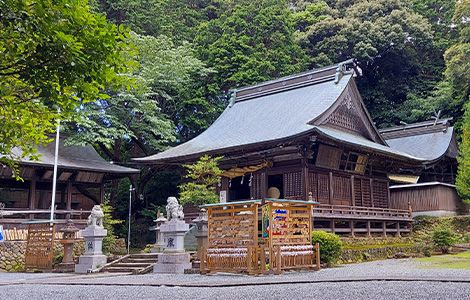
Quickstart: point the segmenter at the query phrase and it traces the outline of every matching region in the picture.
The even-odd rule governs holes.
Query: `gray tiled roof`
[[[64,146],[64,138],[61,137],[59,145],[58,168],[74,170],[78,170],[114,174],[130,174],[139,173],[139,170],[125,167],[113,164],[103,159],[95,150],[91,145],[86,145],[85,147],[72,145],[73,146]],[[53,167],[54,165],[55,141],[51,141],[47,146],[38,146],[36,149],[41,156],[39,161],[31,161],[27,158],[23,159],[19,164],[26,165],[31,165],[47,167]],[[22,152],[16,148],[12,151],[14,155],[20,156]]]
[[[440,130],[442,131],[424,133],[413,135],[400,137],[390,138],[385,137],[386,140],[390,147],[409,154],[418,157],[431,161],[438,159],[445,155],[451,144],[453,136],[453,127],[449,127],[446,131]]]
[[[388,147],[384,145],[378,144],[360,136],[351,134],[344,131],[339,130],[323,126],[317,126],[316,130],[324,135],[333,139],[340,142],[359,147],[386,155],[397,157],[401,157],[403,159],[407,159],[415,161],[425,161],[422,157],[413,155],[396,149],[392,147]]]
[[[418,162],[422,159],[395,149],[376,143],[361,136],[348,133],[328,127],[312,125],[308,123],[318,118],[338,100],[351,79],[353,81],[352,75],[344,75],[336,85],[334,81],[334,76],[329,75],[324,78],[311,84],[283,90],[273,93],[262,94],[244,101],[237,101],[231,106],[227,107],[218,119],[205,131],[195,138],[185,143],[152,156],[133,159],[137,161],[147,163],[183,160],[183,157],[199,155],[224,151],[238,147],[254,145],[265,142],[281,141],[291,137],[317,133],[341,142],[386,155]]]
[[[187,142],[152,156],[134,159],[135,161],[150,162],[169,159],[197,154],[202,154],[217,150],[231,148],[265,142],[278,140],[302,134],[311,131],[314,127],[308,123],[322,114],[336,101],[353,75],[345,75],[337,85],[333,82],[334,77],[327,81],[263,96],[244,101],[237,102],[231,107],[227,107],[218,119],[206,130],[198,136]]]

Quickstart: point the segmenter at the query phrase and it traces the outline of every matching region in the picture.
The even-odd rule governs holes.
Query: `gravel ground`
[[[0,299],[28,300],[37,299],[134,299],[265,299],[412,299],[470,299],[470,283],[430,281],[425,280],[440,279],[470,280],[470,270],[446,269],[420,269],[423,264],[409,260],[384,260],[336,267],[319,271],[297,272],[290,272],[279,275],[252,276],[228,274],[201,275],[167,274],[153,274],[133,276],[101,277],[106,275],[100,274],[96,277],[70,274],[46,274],[0,273]],[[379,280],[347,282],[327,282],[331,280],[361,278],[365,277]],[[381,281],[385,278],[413,278],[417,281]],[[326,281],[318,283],[296,283],[313,279]],[[185,287],[185,284],[199,284],[207,287]],[[235,284],[240,286],[211,287],[210,285],[224,285]],[[175,287],[169,285],[179,285]]]
[[[129,287],[119,286],[63,286],[49,285],[45,286],[31,285],[17,285],[0,288],[0,299],[13,299],[17,300],[46,299],[56,300],[69,299],[124,299],[196,299],[200,300],[205,299],[231,299],[235,300],[248,299],[278,300],[315,299],[333,300],[346,299],[440,299],[469,299],[470,291],[470,284],[453,283],[437,284],[430,282],[415,281],[417,282],[367,282],[302,284],[246,286],[248,287],[202,288],[165,287],[133,286]]]

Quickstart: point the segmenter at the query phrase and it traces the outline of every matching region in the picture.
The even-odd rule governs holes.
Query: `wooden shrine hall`
[[[93,206],[103,202],[105,194],[105,183],[109,180],[138,174],[139,170],[124,167],[109,163],[100,156],[91,145],[81,146],[64,146],[65,138],[61,137],[59,147],[55,218],[61,224],[65,224],[66,220],[72,218],[78,228],[85,227],[87,218]],[[38,146],[36,149],[41,156],[39,161],[31,161],[26,158],[19,163],[20,176],[25,181],[18,181],[12,177],[12,170],[8,167],[0,168],[0,223],[6,229],[15,228],[27,228],[22,223],[26,221],[39,220],[48,220],[50,216],[55,148],[55,141],[51,141],[47,146]],[[21,153],[18,149],[14,149],[16,157],[21,157]]]
[[[223,156],[219,166],[226,171],[217,189],[222,201],[275,198],[291,200],[307,200],[311,194],[312,200],[321,203],[313,207],[314,229],[323,229],[340,234],[356,235],[387,234],[399,235],[410,231],[412,220],[409,209],[399,209],[391,204],[390,199],[388,174],[396,173],[403,169],[420,168],[425,160],[389,147],[374,125],[357,89],[352,71],[348,69],[346,62],[335,65],[234,90],[229,105],[217,120],[205,131],[190,141],[152,156],[133,159],[137,162],[159,168],[172,168],[197,161],[202,155]]]

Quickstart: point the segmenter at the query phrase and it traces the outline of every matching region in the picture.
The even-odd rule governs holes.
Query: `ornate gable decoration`
[[[362,102],[358,92],[354,85],[349,84],[344,91],[337,102],[333,105],[319,118],[310,122],[311,125],[326,125],[348,131],[349,132],[363,136],[379,144],[384,144],[378,133],[372,123],[365,109],[361,104]]]
[[[359,107],[357,102],[353,100],[349,88],[348,92],[343,96],[335,110],[331,113],[323,123],[347,129],[356,133],[367,136],[370,134],[366,127],[364,123],[363,118],[367,118],[363,112],[361,107]]]

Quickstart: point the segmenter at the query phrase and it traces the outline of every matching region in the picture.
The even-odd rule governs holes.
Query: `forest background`
[[[2,33],[0,52],[0,84],[17,87],[8,91],[1,89],[0,117],[8,119],[8,109],[28,114],[30,122],[37,122],[40,132],[24,131],[24,124],[3,122],[0,126],[0,152],[6,153],[16,137],[5,134],[21,127],[20,135],[31,138],[20,146],[31,152],[35,143],[45,143],[47,138],[37,134],[52,130],[56,118],[61,118],[69,137],[67,142],[78,144],[90,143],[107,159],[116,163],[134,167],[129,158],[151,155],[193,138],[209,126],[227,105],[231,89],[329,65],[353,58],[358,88],[376,126],[380,128],[432,119],[439,112],[439,117],[453,117],[453,123],[457,130],[461,152],[458,187],[463,198],[469,198],[470,171],[470,113],[466,109],[470,93],[470,0],[327,0],[321,1],[253,0],[91,0],[88,4],[83,0],[62,0],[54,2],[61,14],[58,18],[76,18],[77,29],[67,25],[68,34],[60,35],[64,22],[35,23],[36,36],[30,35],[18,50],[6,45],[14,39],[21,41],[25,36],[7,30],[14,20],[27,30],[32,23],[17,12],[28,8],[29,2],[4,0],[2,4]],[[133,245],[146,244],[151,238],[150,228],[157,206],[164,205],[168,196],[178,195],[179,174],[171,171],[161,171],[140,165],[140,178],[117,180],[109,188],[115,218],[126,220],[130,183],[136,187],[132,205]],[[31,67],[23,58],[32,41],[42,39],[48,33],[53,41],[82,49],[69,48],[74,70],[83,62],[82,72],[72,79],[73,72],[50,63],[58,58],[41,57],[32,49],[32,56],[56,72],[64,72],[63,77],[73,82],[85,77],[84,83],[94,87],[74,92],[65,99],[63,89],[50,89],[50,81],[41,81],[40,73],[24,75],[21,71]],[[80,57],[88,43],[102,49],[107,54],[96,59],[96,65]],[[48,115],[35,121],[32,108],[37,109],[37,102]],[[116,227],[116,234],[125,236],[128,225],[122,223]],[[54,113],[54,103],[64,103],[61,115]],[[25,88],[24,79],[32,86],[38,86],[37,90]],[[54,86],[64,86],[68,81],[58,80]],[[95,20],[84,25],[79,20]],[[26,99],[19,104],[18,95]],[[78,45],[77,36],[82,37]]]

